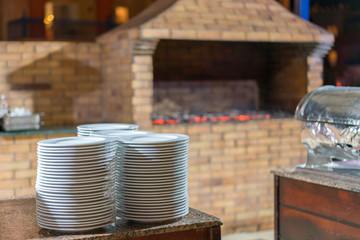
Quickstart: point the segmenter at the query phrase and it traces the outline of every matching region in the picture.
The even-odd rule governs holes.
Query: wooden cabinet
[[[128,240],[221,240],[221,233],[220,226],[216,226],[214,227],[210,227],[202,228],[194,230],[182,231],[153,235],[146,236],[140,237],[129,238]]]
[[[360,193],[323,185],[320,183],[311,183],[303,181],[275,175],[275,239],[288,240],[347,240],[360,239]]]

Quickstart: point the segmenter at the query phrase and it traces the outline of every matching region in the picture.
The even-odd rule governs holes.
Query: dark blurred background
[[[305,15],[304,18],[326,29],[335,35],[335,43],[333,48],[324,60],[324,85],[351,86],[360,86],[360,0],[280,0],[278,1],[291,11],[299,15]]]

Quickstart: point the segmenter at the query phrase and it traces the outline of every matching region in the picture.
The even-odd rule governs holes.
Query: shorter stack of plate
[[[110,130],[138,130],[138,126],[133,124],[112,123],[97,123],[95,124],[89,124],[79,125],[77,128],[77,135],[80,136],[89,136],[99,131]]]
[[[88,230],[102,227],[113,223],[116,217],[115,210],[115,176],[116,142],[105,138],[95,137],[70,137],[62,138],[50,139],[38,142],[38,162],[36,186],[36,200],[38,225],[47,229],[65,231],[77,231]]]
[[[188,154],[189,136],[178,134],[154,134],[130,137],[122,140],[122,144],[121,153],[119,157],[119,178],[117,182],[118,187],[117,198],[117,211],[119,216],[124,219],[145,222],[155,222],[169,220],[181,217],[187,214],[189,209],[188,200]]]

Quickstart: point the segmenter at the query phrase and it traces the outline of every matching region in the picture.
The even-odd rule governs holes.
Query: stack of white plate
[[[89,124],[79,125],[77,128],[77,135],[80,136],[89,136],[93,134],[91,133],[96,133],[97,131],[112,130],[138,130],[138,126],[133,124],[112,123],[111,123],[98,123],[94,124]]]
[[[124,219],[145,222],[155,222],[169,220],[184,216],[188,213],[188,152],[189,136],[178,134],[147,134],[149,135],[136,136],[123,139],[122,144],[121,153],[119,157],[119,178],[117,183],[119,191],[117,193],[117,211],[119,216]]]
[[[62,138],[50,139],[38,142],[38,162],[36,186],[36,192],[37,218],[39,226],[47,229],[65,231],[78,231],[94,229],[111,224],[115,221],[115,176],[116,170],[115,165],[116,147],[116,142],[105,138],[95,137],[70,137]]]
[[[111,138],[114,140],[116,140],[118,145],[116,162],[117,164],[117,169],[120,169],[120,159],[122,146],[122,142],[126,139],[130,137],[145,135],[150,134],[154,134],[153,132],[147,131],[140,131],[132,130],[128,131],[116,130],[106,130],[102,131],[98,131],[94,133],[91,134],[91,136],[98,137]],[[120,193],[119,185],[117,183],[116,188],[116,195],[119,195]],[[119,182],[119,172],[118,170],[116,176],[117,182]],[[116,204],[119,205],[119,203]]]

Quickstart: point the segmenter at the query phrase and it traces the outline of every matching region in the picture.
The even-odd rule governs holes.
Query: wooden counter
[[[275,192],[275,239],[298,240],[310,239],[319,240],[347,240],[360,239],[360,178],[345,176],[345,177],[327,172],[322,172],[314,170],[290,170],[278,170],[273,172],[275,175]]]
[[[132,222],[119,219],[115,224],[99,229],[92,231],[84,232],[66,233],[39,228],[36,222],[36,207],[34,198],[17,199],[0,201],[0,240],[47,239],[57,239],[61,240],[70,239],[112,239],[149,240],[164,240],[168,239],[175,240],[217,240],[221,239],[221,233],[220,228],[222,224],[222,220],[218,218],[191,208],[189,214],[176,221],[164,223],[156,223],[148,224]]]

